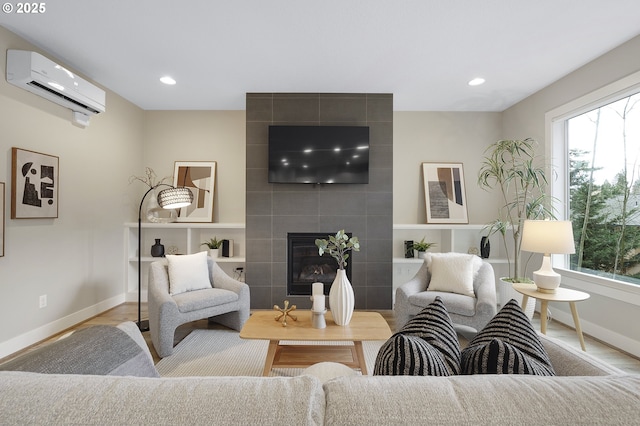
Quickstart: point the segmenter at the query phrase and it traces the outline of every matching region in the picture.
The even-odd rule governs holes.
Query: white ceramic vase
[[[355,302],[353,289],[344,269],[339,269],[331,286],[329,294],[329,299],[330,307],[333,319],[336,324],[342,326],[348,325],[352,316]]]
[[[219,256],[219,249],[210,249],[209,252],[210,257],[214,258],[218,258]]]

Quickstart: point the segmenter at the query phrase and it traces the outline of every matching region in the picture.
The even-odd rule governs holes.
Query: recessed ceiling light
[[[473,79],[468,82],[468,85],[473,86],[481,85],[481,84],[485,83],[485,79],[480,77],[478,77]]]
[[[176,84],[176,80],[169,76],[164,76],[160,78],[160,80],[161,82],[168,85],[174,85]]]

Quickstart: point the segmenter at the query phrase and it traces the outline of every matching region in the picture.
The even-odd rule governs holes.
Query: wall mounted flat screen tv
[[[269,127],[269,170],[268,174],[270,183],[349,184],[367,184],[369,179],[369,127],[363,126],[284,126],[274,125]]]

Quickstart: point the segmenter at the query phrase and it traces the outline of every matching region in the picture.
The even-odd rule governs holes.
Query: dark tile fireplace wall
[[[247,93],[246,101],[246,280],[251,290],[251,307],[257,309],[269,309],[287,299],[301,309],[311,308],[309,296],[288,296],[286,288],[287,232],[313,232],[334,233],[343,228],[360,239],[361,251],[352,253],[352,281],[357,309],[392,309],[392,258],[393,98],[391,94],[343,94]],[[273,125],[364,125],[370,127],[370,167],[368,184],[346,185],[268,184],[268,126]]]

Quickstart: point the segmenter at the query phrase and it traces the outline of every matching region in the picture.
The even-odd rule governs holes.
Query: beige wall
[[[146,111],[145,116],[143,151],[144,165],[153,168],[159,177],[172,176],[175,161],[217,161],[216,169],[217,181],[214,202],[214,222],[245,222],[245,155],[246,149],[245,111]]]
[[[476,181],[483,154],[488,145],[501,138],[502,118],[501,113],[483,112],[394,112],[393,224],[419,224],[426,223],[425,201],[421,167],[422,162],[462,162],[464,170],[469,223],[476,224],[483,224],[493,220],[497,210],[493,207],[498,200],[498,194],[477,189]]]
[[[143,111],[111,92],[107,91],[107,112],[91,119],[90,127],[83,129],[71,125],[71,111],[10,84],[3,77],[0,81],[0,150],[3,160],[0,164],[0,181],[6,182],[5,237],[5,256],[0,258],[0,322],[0,357],[41,339],[122,302],[123,298],[123,223],[131,219],[133,212],[131,200],[137,196],[137,190],[128,186],[127,177],[140,169],[142,151]],[[10,219],[11,146],[58,156],[60,161],[59,188],[59,219]],[[0,27],[0,69],[4,75],[6,50],[10,48],[37,50],[31,45]],[[47,295],[48,306],[40,310],[38,301],[40,295]]]

